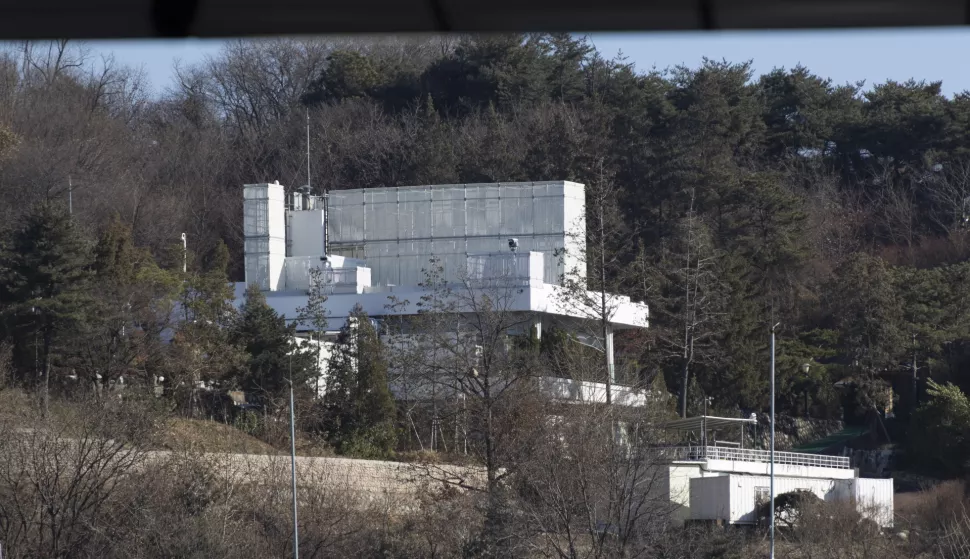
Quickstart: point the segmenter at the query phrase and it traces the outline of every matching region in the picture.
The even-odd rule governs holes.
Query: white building
[[[669,461],[662,472],[663,490],[677,507],[674,514],[678,521],[712,521],[727,524],[753,524],[757,521],[756,506],[770,499],[770,451],[745,447],[743,425],[758,423],[755,419],[720,418],[702,416],[676,420],[665,425],[669,430],[701,434],[696,445],[663,449]],[[808,491],[827,502],[842,501],[853,502],[864,518],[869,518],[885,528],[893,526],[893,479],[860,478],[856,469],[851,468],[848,457],[777,451],[774,455],[775,497],[796,490]],[[742,435],[739,441],[715,440],[708,434],[715,431],[725,432],[733,427],[740,427]]]
[[[563,279],[581,280],[585,272],[585,191],[582,183],[556,182],[449,185],[343,190],[323,198],[286,190],[278,183],[245,185],[244,221],[246,282],[236,284],[237,304],[242,302],[247,284],[258,284],[272,309],[293,321],[307,301],[311,268],[321,269],[328,292],[329,336],[337,334],[357,304],[371,317],[409,316],[418,313],[417,302],[427,291],[421,286],[432,257],[437,258],[453,290],[499,278],[514,287],[506,309],[529,316],[537,334],[552,326],[570,329],[587,343],[603,350],[613,360],[613,332],[648,327],[648,306],[618,294],[606,294],[609,322],[605,339],[597,336],[600,312],[566,296]],[[677,507],[678,520],[714,520],[740,525],[752,521],[757,500],[765,497],[770,458],[767,451],[744,448],[744,442],[709,441],[708,433],[754,420],[703,417],[669,423],[668,429],[703,433],[697,446],[663,448],[662,490]],[[861,480],[847,458],[780,452],[775,454],[776,496],[791,489],[809,489],[825,500],[847,499],[876,501],[868,514],[883,526],[892,525],[892,480]],[[549,397],[562,402],[606,402],[605,383],[545,377],[537,380]],[[612,397],[615,404],[638,407],[648,405],[647,395],[632,388],[614,385]],[[411,303],[388,309],[389,296]],[[585,293],[579,300],[598,301],[600,293]]]
[[[505,309],[530,315],[537,334],[554,325],[570,329],[588,343],[613,356],[613,332],[648,327],[648,306],[617,294],[606,294],[609,319],[606,340],[593,334],[600,312],[567,296],[562,278],[581,278],[585,273],[585,189],[583,184],[562,181],[542,182],[422,186],[332,191],[326,198],[309,195],[305,192],[288,192],[278,183],[244,185],[245,282],[236,285],[236,300],[241,304],[247,285],[256,284],[265,293],[268,304],[290,321],[298,317],[297,309],[306,304],[311,268],[322,270],[329,294],[326,304],[333,336],[357,304],[371,317],[416,315],[419,298],[427,292],[421,286],[432,257],[437,258],[445,279],[456,290],[475,282],[488,282],[500,277],[514,287]],[[602,384],[549,379],[548,384],[553,397],[576,400],[606,401]],[[391,310],[387,308],[391,296],[411,303]],[[635,406],[640,400],[631,392],[620,399]],[[588,292],[581,300],[599,301],[599,293]]]

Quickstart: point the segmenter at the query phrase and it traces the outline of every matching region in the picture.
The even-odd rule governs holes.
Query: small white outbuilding
[[[729,524],[753,524],[757,522],[756,507],[761,503],[770,499],[770,477],[727,474],[713,477],[699,477],[690,480],[690,520],[720,521]],[[775,497],[795,491],[809,491],[822,500],[828,502],[846,501],[853,502],[862,516],[872,520],[882,527],[891,527],[893,523],[893,480],[864,478],[834,479],[783,477],[775,476]]]

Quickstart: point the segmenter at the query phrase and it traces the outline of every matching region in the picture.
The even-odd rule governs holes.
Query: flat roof
[[[751,424],[757,424],[757,419],[752,414],[752,417],[746,418],[729,418],[709,416],[701,416],[678,419],[664,424],[664,428],[668,430],[679,431],[689,431],[702,429],[706,427],[708,429],[714,429],[738,425]]]

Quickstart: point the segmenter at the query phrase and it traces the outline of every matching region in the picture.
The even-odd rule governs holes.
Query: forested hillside
[[[779,322],[779,407],[789,414],[851,419],[887,409],[893,383],[896,417],[908,417],[916,398],[912,368],[921,392],[928,377],[970,389],[970,281],[970,93],[945,98],[938,83],[836,84],[802,66],[755,76],[746,61],[707,61],[700,67],[644,71],[620,59],[606,59],[587,42],[566,34],[456,38],[281,40],[231,43],[221,55],[196,66],[179,66],[177,85],[150,96],[138,72],[84,53],[83,45],[59,43],[9,47],[0,62],[0,226],[12,231],[38,202],[56,200],[66,204],[70,184],[74,222],[86,239],[104,239],[112,222],[163,267],[174,267],[170,249],[185,231],[202,279],[226,244],[229,279],[241,280],[241,184],[277,180],[290,187],[306,183],[305,125],[310,121],[312,185],[332,189],[422,184],[570,179],[587,185],[591,215],[602,216],[603,232],[591,227],[591,243],[611,254],[610,287],[650,303],[652,327],[646,337],[624,340],[623,352],[637,358],[636,376],[647,383],[660,373],[673,393],[688,379],[690,412],[709,394],[715,408],[729,413],[766,409],[769,326]],[[162,291],[171,287],[138,263],[138,277]]]

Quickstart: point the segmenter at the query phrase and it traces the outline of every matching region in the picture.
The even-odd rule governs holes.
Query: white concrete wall
[[[539,381],[542,392],[553,399],[571,403],[606,403],[606,382],[594,382],[555,377],[541,377]],[[613,384],[611,388],[612,401],[618,405],[637,407],[644,407],[648,405],[649,395],[646,391],[635,391],[629,387],[617,384]]]
[[[857,478],[852,481],[851,495],[861,513],[868,515],[882,527],[892,527],[894,522],[894,480],[890,478],[885,479]]]
[[[366,290],[359,294],[334,294],[328,298],[327,307],[335,322],[342,324],[355,304],[359,303],[370,316],[392,316],[417,314],[417,304],[426,291],[416,286],[403,286],[398,288],[375,291]],[[544,285],[526,287],[502,294],[503,305],[506,310],[513,312],[541,313],[566,317],[590,318],[561,303],[561,287]],[[628,298],[617,297],[616,311],[611,315],[611,323],[616,330],[631,328],[645,328],[648,324],[648,308],[646,304],[630,302]],[[306,304],[307,297],[304,291],[267,293],[267,302],[277,313],[285,315],[288,320],[294,320],[298,313],[296,309]],[[390,295],[402,300],[407,300],[409,304],[393,310],[387,308]],[[235,295],[237,304],[241,304],[246,283],[236,284]]]
[[[756,487],[770,488],[770,477],[754,476],[736,476],[732,475],[729,484],[731,491],[731,522],[752,523],[757,522],[755,507]],[[800,490],[809,491],[822,500],[828,502],[847,501],[847,491],[848,481],[842,480],[780,477],[776,476],[774,489],[775,498],[782,494]]]
[[[759,490],[770,492],[771,478],[766,476],[740,475],[731,474],[711,478],[695,475],[689,479],[690,504],[689,517],[693,520],[722,520],[730,523],[751,524],[756,522],[756,501]],[[782,477],[776,475],[774,485],[775,498],[783,494],[801,490],[811,492],[824,502],[845,502],[854,501],[859,512],[884,527],[892,526],[893,493],[891,479],[830,479]]]
[[[563,186],[564,203],[563,204],[565,231],[565,237],[563,262],[560,273],[572,274],[574,272],[577,277],[585,277],[587,269],[585,260],[586,256],[586,219],[585,186],[577,183],[565,182]]]
[[[696,478],[717,477],[723,476],[724,474],[704,470],[699,463],[674,463],[664,467],[665,472],[667,492],[672,503],[679,506],[673,512],[671,521],[676,525],[680,525],[690,517],[691,480]]]
[[[775,463],[775,476],[807,478],[838,479],[851,479],[855,477],[855,471],[847,468],[833,468],[779,464]],[[718,460],[706,460],[706,470],[724,473],[739,473],[757,475],[770,475],[770,464],[766,462]]]
[[[297,346],[304,350],[315,351],[319,348],[319,356],[318,367],[321,373],[319,377],[309,381],[310,386],[313,387],[319,397],[324,397],[326,390],[329,365],[332,355],[336,348],[336,344],[325,340],[324,341],[312,340],[306,338],[298,337],[295,340]]]

